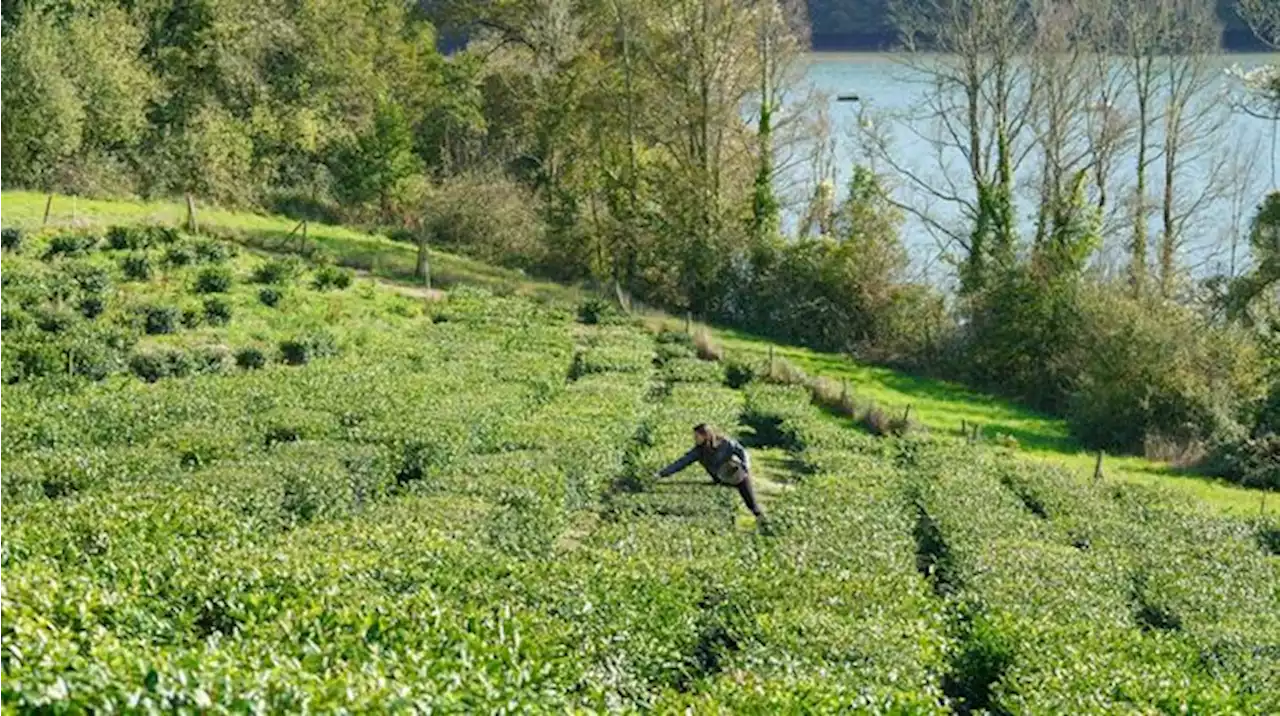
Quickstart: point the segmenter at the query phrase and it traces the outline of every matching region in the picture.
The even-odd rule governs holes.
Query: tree
[[[1277,177],[1277,147],[1280,140],[1280,64],[1268,64],[1246,72],[1237,67],[1233,67],[1233,73],[1243,85],[1245,96],[1236,102],[1236,109],[1250,116],[1270,121],[1272,126],[1271,135],[1271,183],[1273,187],[1280,186]],[[1246,20],[1257,37],[1271,48],[1280,50],[1280,4],[1263,0],[1239,0],[1238,11]]]
[[[883,140],[874,141],[877,159],[894,169],[925,201],[900,204],[965,252],[960,260],[960,285],[964,295],[979,292],[1013,263],[1018,243],[1014,207],[1015,178],[1029,152],[1031,105],[1035,90],[1034,67],[1024,59],[1034,37],[1034,15],[1023,0],[935,0],[926,3],[895,2],[894,17],[903,35],[907,63],[915,78],[930,88],[924,112],[906,126],[934,146],[938,171],[925,174],[906,167]],[[932,200],[960,211],[967,232],[931,212],[925,205]],[[967,175],[960,178],[950,173],[948,156],[961,156]],[[925,135],[917,126],[926,120],[936,131]]]
[[[646,15],[645,69],[663,81],[652,101],[661,102],[669,111],[655,115],[652,140],[661,154],[662,232],[670,239],[689,237],[674,266],[689,307],[700,313],[712,312],[717,290],[715,277],[723,251],[731,247],[732,216],[741,212],[749,179],[739,172],[751,157],[751,144],[739,112],[756,88],[759,69],[753,52],[755,23],[742,4],[728,0],[666,0]]]
[[[780,3],[776,0],[757,0],[755,8],[758,36],[757,43],[759,80],[757,129],[758,151],[749,234],[755,242],[761,242],[776,235],[780,228],[781,206],[776,192],[777,166],[775,151],[775,132],[785,92],[792,86],[791,75],[800,52],[805,48],[807,18],[802,7],[795,3]]]
[[[335,189],[342,200],[355,204],[363,204],[376,200],[383,219],[390,218],[393,200],[403,181],[421,171],[421,162],[413,152],[413,136],[403,110],[397,103],[384,100],[378,104],[372,124],[353,141],[340,145],[331,157],[330,170],[335,178]]]
[[[28,12],[22,24],[2,39],[5,75],[2,86],[4,111],[2,116],[3,136],[4,182],[6,187],[52,188],[58,168],[79,150],[83,141],[85,109],[74,82],[65,73],[61,53],[64,47],[64,36],[56,27],[51,13]]]
[[[1165,56],[1163,60],[1164,82],[1162,163],[1164,171],[1159,259],[1159,286],[1162,297],[1171,298],[1175,289],[1178,269],[1177,257],[1183,243],[1186,225],[1198,212],[1201,203],[1213,200],[1221,189],[1221,163],[1202,164],[1228,118],[1221,104],[1208,96],[1214,85],[1214,71],[1210,62],[1210,54],[1218,52],[1221,29],[1215,16],[1212,0],[1170,0]],[[1181,201],[1181,181],[1187,172],[1196,172],[1207,179],[1207,187],[1200,195]]]

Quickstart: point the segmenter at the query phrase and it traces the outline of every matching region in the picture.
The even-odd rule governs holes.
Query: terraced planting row
[[[687,335],[649,332],[630,320],[593,315],[588,325],[576,309],[459,288],[442,301],[419,304],[370,285],[315,288],[318,267],[296,266],[284,301],[267,306],[255,280],[273,260],[247,254],[228,257],[230,321],[150,336],[132,306],[180,304],[203,268],[167,264],[146,280],[126,280],[118,248],[48,254],[38,237],[4,263],[5,276],[32,288],[14,296],[26,316],[60,310],[58,293],[39,288],[92,264],[103,267],[102,312],[73,324],[77,342],[34,322],[4,336],[5,346],[60,350],[117,331],[133,338],[103,375],[19,373],[3,392],[3,700],[6,710],[485,712],[926,713],[1272,712],[1279,709],[1280,571],[1275,524],[1192,516],[1158,493],[1096,487],[998,452],[928,439],[874,439],[817,410],[804,388],[755,382],[729,389],[719,362],[699,360]],[[756,447],[786,451],[795,469],[767,504],[775,530],[761,535],[733,490],[711,486],[698,467],[661,481],[653,473],[686,450],[697,422],[716,423]],[[212,345],[259,349],[269,358],[261,368],[235,365],[151,379],[125,367],[128,353],[192,353]],[[332,347],[290,362],[280,344],[322,333]]]

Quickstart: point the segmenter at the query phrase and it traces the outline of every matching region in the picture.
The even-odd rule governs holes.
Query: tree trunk
[[[420,280],[428,290],[431,286],[427,233],[423,231],[419,233],[418,242],[418,249],[414,275],[416,279]]]

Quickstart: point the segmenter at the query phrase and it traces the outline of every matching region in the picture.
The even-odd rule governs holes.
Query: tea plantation
[[[3,266],[3,708],[6,713],[162,712],[711,713],[1277,713],[1280,701],[1280,523],[1201,512],[1176,495],[1130,485],[1094,484],[1005,450],[934,437],[874,438],[812,406],[809,390],[736,371],[730,388],[721,362],[701,360],[684,333],[657,333],[607,310],[461,287],[432,300],[403,295],[332,266],[268,256],[166,228],[119,227],[97,233],[6,233]],[[774,529],[758,531],[734,491],[711,487],[696,469],[660,482],[652,474],[688,447],[690,426],[704,420],[729,429],[762,454],[786,454],[768,477],[784,485],[766,497]]]

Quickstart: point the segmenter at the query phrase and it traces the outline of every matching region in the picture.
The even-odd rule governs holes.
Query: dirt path
[[[361,278],[370,279],[395,292],[405,296],[431,301],[442,301],[447,295],[444,291],[406,282],[398,281],[374,274],[368,270],[358,269],[353,269],[356,275]]]

